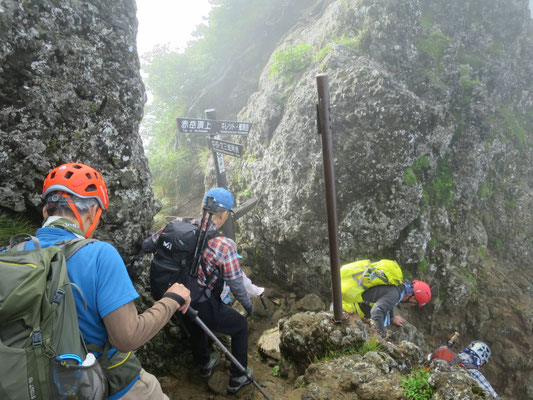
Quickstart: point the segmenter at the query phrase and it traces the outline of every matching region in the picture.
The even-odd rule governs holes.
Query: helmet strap
[[[78,210],[74,203],[68,194],[63,192],[62,195],[62,196],[70,199],[67,203],[75,216],[78,223],[82,232],[84,232],[83,222]]]
[[[92,234],[96,227],[98,223],[102,213],[102,209],[99,205],[94,218],[92,222],[84,236],[86,237],[84,238],[89,238]]]

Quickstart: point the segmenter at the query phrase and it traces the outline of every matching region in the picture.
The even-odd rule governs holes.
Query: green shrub
[[[368,29],[364,28],[358,32],[356,36],[348,36],[344,34],[340,37],[335,38],[335,42],[336,42],[344,46],[350,50],[355,50],[361,47],[362,43],[368,38]]]
[[[411,186],[417,183],[417,178],[412,168],[407,168],[404,172],[403,179],[404,183],[408,186]]]
[[[323,47],[315,54],[314,59],[316,61],[321,61],[331,52],[333,45],[332,47],[332,43],[329,43]]]
[[[423,273],[427,272],[429,265],[429,264],[428,260],[424,259],[417,265],[417,271],[421,272],[419,273]]]
[[[500,56],[502,55],[503,51],[503,43],[501,42],[497,42],[499,43],[495,43],[489,46],[488,50],[489,54],[495,57]]]
[[[470,68],[466,65],[462,65],[460,71],[460,83],[463,89],[464,90],[470,93],[471,93],[474,88],[481,83],[479,81],[474,79],[470,79]]]
[[[503,106],[497,110],[498,115],[503,118],[503,123],[500,123],[500,125],[503,129],[506,136],[510,138],[517,145],[521,147],[525,146],[527,134],[525,129],[522,126],[520,120],[518,116],[514,111],[514,110],[507,106]]]
[[[422,156],[415,161],[412,166],[408,168],[404,171],[403,179],[404,185],[411,186],[419,182],[423,177],[423,170],[429,169],[430,163],[428,156]]]
[[[343,349],[326,349],[325,353],[320,357],[314,356],[314,363],[321,363],[333,360],[338,358],[342,356],[353,355],[358,353],[359,347],[354,346],[352,347],[347,347]]]
[[[271,374],[276,377],[279,377],[280,375],[280,367],[279,365],[275,365],[272,369]]]
[[[485,64],[485,60],[483,56],[475,52],[468,52],[467,50],[463,50],[463,51],[459,53],[457,58],[460,63],[463,64],[467,64],[471,66],[473,70],[478,70]]]
[[[433,394],[433,390],[429,384],[428,380],[431,374],[423,369],[413,371],[407,378],[402,378],[402,387],[407,398],[411,400],[430,400]]]
[[[272,55],[273,64],[270,67],[270,71],[269,75],[272,79],[281,78],[286,78],[290,80],[299,72],[306,68],[310,63],[312,59],[311,53],[312,47],[308,44],[304,44],[289,46],[284,49],[277,49]]]
[[[413,163],[412,168],[415,173],[418,172],[419,172],[423,169],[425,169],[429,168],[430,164],[429,158],[426,156],[422,156],[419,158]]]
[[[438,29],[433,32],[427,37],[418,41],[417,46],[418,50],[430,59],[437,62],[440,61],[449,45],[450,41],[450,37]]]
[[[481,198],[488,198],[492,195],[492,191],[491,184],[487,181],[483,181],[480,186],[478,190],[478,196]]]
[[[467,281],[471,283],[473,286],[474,288],[477,284],[477,281],[476,276],[465,267],[463,267],[459,266],[458,269],[459,274]]]
[[[445,158],[438,161],[436,176],[428,185],[427,189],[430,199],[434,201],[437,205],[446,207],[450,206],[454,199],[454,193],[455,185],[453,175],[453,171],[449,161]]]
[[[371,351],[381,351],[382,349],[380,345],[375,337],[371,337],[366,341],[362,344],[358,351],[358,353],[362,356]]]
[[[421,18],[420,20],[420,24],[424,29],[428,29],[435,24],[434,18],[432,14],[424,13]]]
[[[357,354],[364,355],[368,352],[373,351],[381,351],[383,350],[376,337],[372,337],[360,345],[355,345],[341,349],[327,349],[324,355],[320,357],[314,356],[314,363],[320,363],[330,361],[338,358],[344,356],[348,356]]]

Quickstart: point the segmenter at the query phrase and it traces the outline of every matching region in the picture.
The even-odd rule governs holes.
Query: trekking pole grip
[[[193,308],[190,305],[185,315],[192,319],[192,320],[196,319],[198,315],[198,311]]]

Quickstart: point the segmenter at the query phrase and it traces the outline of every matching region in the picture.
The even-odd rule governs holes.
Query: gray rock
[[[340,260],[395,258],[408,276],[430,282],[434,298],[424,309],[405,310],[405,317],[424,334],[428,345],[437,347],[458,328],[466,341],[480,336],[498,350],[486,371],[489,381],[512,398],[524,398],[525,376],[533,370],[529,363],[518,359],[532,347],[531,323],[524,311],[533,307],[533,267],[531,256],[533,229],[533,190],[528,182],[533,174],[533,143],[528,132],[533,130],[533,63],[532,27],[526,2],[489,0],[483,2],[456,0],[450,2],[405,0],[395,1],[347,2],[340,0],[332,2],[324,12],[295,27],[277,47],[282,50],[303,43],[313,46],[312,55],[325,50],[289,81],[279,82],[269,76],[271,62],[265,68],[256,91],[238,116],[255,124],[246,143],[248,156],[232,166],[241,186],[262,194],[260,207],[238,221],[245,241],[260,254],[255,272],[280,283],[300,296],[317,292],[327,304],[332,300],[320,137],[316,133],[316,73],[325,72],[329,76],[338,209]],[[407,327],[397,330],[406,336],[396,340],[416,340]],[[301,343],[296,333],[291,339],[299,347]],[[417,345],[424,346],[424,340],[416,338]]]
[[[315,294],[311,293],[304,296],[303,298],[296,302],[296,309],[299,311],[306,311],[317,312],[324,311],[326,307],[323,301]]]
[[[283,356],[295,363],[297,371],[303,372],[309,363],[323,357],[327,357],[329,352],[349,348],[356,348],[362,345],[368,338],[369,327],[360,320],[351,321],[344,324],[336,324],[331,313],[296,313],[288,319],[282,319],[279,324],[280,336],[280,349]]]
[[[38,2],[24,2],[9,0],[3,1],[0,16],[0,83],[0,169],[2,217],[12,219],[22,215],[36,225],[40,224],[41,203],[39,196],[44,178],[49,170],[64,162],[82,162],[97,168],[105,178],[110,196],[110,207],[103,217],[96,238],[110,241],[117,247],[124,258],[132,276],[137,276],[144,267],[139,251],[140,243],[151,227],[152,218],[156,211],[151,188],[151,180],[138,129],[143,113],[145,98],[144,88],[140,75],[136,44],[137,23],[135,2],[131,0],[109,2],[97,0],[76,2],[43,0]]]
[[[227,388],[229,377],[228,379],[228,374],[218,370],[213,372],[207,383],[210,390],[214,393],[218,395],[225,395],[227,392]]]
[[[269,358],[278,361],[281,359],[281,355],[279,346],[280,344],[280,336],[278,328],[273,328],[263,332],[258,342],[258,349],[259,353],[263,358],[267,359]]]

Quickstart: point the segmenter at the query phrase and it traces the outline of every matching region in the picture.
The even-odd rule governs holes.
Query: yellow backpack
[[[403,276],[401,268],[395,261],[383,259],[375,262],[368,260],[360,260],[342,266],[340,270],[341,280],[341,289],[342,293],[343,309],[348,312],[356,312],[363,317],[364,315],[360,308],[359,303],[363,302],[362,295],[364,291],[374,286],[383,285],[399,285],[403,283]]]

